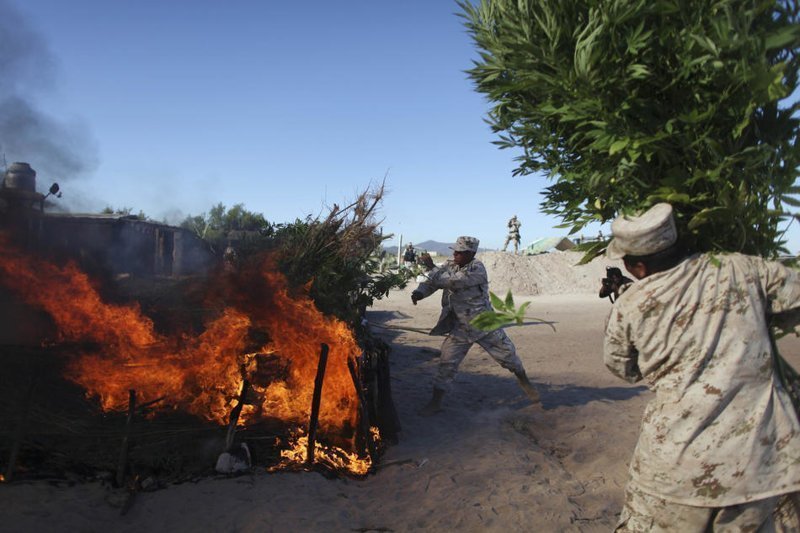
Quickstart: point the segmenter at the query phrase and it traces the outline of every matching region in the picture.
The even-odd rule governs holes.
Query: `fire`
[[[335,470],[345,469],[356,475],[366,475],[372,466],[372,461],[369,456],[362,458],[353,453],[348,452],[338,447],[322,445],[315,440],[314,452],[315,463],[321,464]],[[268,470],[275,471],[291,466],[303,464],[306,460],[308,448],[308,436],[301,431],[297,431],[290,439],[287,449],[281,451],[282,462]],[[378,434],[378,429],[374,427],[370,429],[374,439]]]
[[[72,262],[62,266],[29,255],[1,236],[0,282],[30,305],[44,310],[52,319],[58,332],[54,342],[75,344],[78,356],[68,364],[66,377],[85,388],[88,396],[97,397],[104,410],[126,410],[130,388],[136,391],[138,404],[163,399],[163,404],[224,425],[241,391],[244,376],[252,388],[240,417],[239,425],[270,417],[303,428],[308,422],[321,343],[330,346],[319,414],[319,436],[337,435],[353,444],[358,412],[358,397],[346,362],[361,352],[350,329],[341,320],[321,314],[307,294],[292,294],[286,280],[267,258],[224,284],[226,305],[196,333],[158,331],[151,319],[144,315],[138,304],[115,304],[104,302],[91,279]],[[253,330],[263,333],[254,344]]]

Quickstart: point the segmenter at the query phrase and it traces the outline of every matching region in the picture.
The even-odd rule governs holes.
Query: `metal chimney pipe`
[[[3,188],[19,191],[36,192],[36,173],[27,162],[14,162],[8,166],[3,183]]]

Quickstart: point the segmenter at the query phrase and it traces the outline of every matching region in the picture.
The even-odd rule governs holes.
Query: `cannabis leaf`
[[[536,324],[543,323],[549,325],[555,332],[555,327],[549,322],[539,319],[533,318],[534,322],[525,322],[525,311],[531,302],[525,302],[516,309],[511,291],[509,290],[504,300],[500,298],[492,292],[490,292],[490,298],[494,310],[484,311],[470,321],[470,325],[480,330],[488,332],[504,327],[512,325],[517,325]]]

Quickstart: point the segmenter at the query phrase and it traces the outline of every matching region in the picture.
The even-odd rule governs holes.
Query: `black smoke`
[[[38,172],[37,189],[47,188],[52,181],[66,182],[79,177],[92,169],[96,164],[96,156],[89,133],[84,126],[48,115],[37,105],[36,98],[56,88],[57,61],[48,47],[45,39],[28,22],[23,15],[5,0],[0,0],[0,164],[22,161],[28,162]]]

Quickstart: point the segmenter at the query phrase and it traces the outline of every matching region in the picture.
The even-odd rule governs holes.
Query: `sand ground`
[[[325,531],[611,531],[621,508],[629,458],[635,445],[641,413],[651,394],[643,385],[630,385],[612,376],[602,364],[602,330],[611,305],[592,293],[559,295],[515,296],[517,302],[532,301],[527,315],[555,322],[556,331],[541,325],[508,328],[531,378],[542,391],[543,406],[530,406],[513,378],[476,345],[466,358],[442,413],[427,418],[416,413],[429,397],[442,338],[395,329],[375,328],[376,332],[392,344],[391,363],[393,393],[403,427],[399,443],[388,449],[377,472],[363,480],[325,478],[317,473],[266,473],[261,470],[243,476],[186,483],[139,495],[126,515],[119,515],[126,494],[98,484],[20,483],[0,486],[0,531]],[[439,314],[439,299],[435,295],[412,307],[410,299],[411,286],[380,301],[367,313],[371,323],[388,327],[430,328]],[[784,352],[797,366],[800,346],[794,339],[784,342]]]

